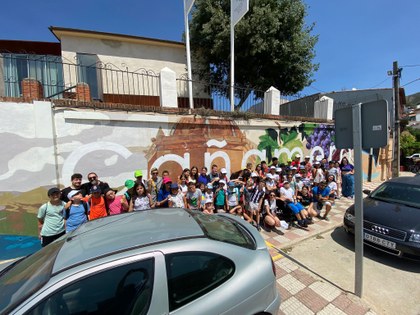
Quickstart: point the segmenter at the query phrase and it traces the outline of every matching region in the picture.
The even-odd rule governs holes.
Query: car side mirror
[[[364,194],[369,195],[370,195],[371,191],[372,190],[366,189],[364,189],[363,192]]]

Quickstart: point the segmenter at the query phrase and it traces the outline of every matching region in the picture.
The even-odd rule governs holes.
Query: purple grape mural
[[[325,157],[329,159],[330,148],[334,146],[335,132],[333,126],[322,124],[316,125],[318,124],[305,124],[303,130],[303,137],[307,139],[306,148],[310,150],[318,146],[318,147],[322,148]],[[317,155],[322,155],[321,151],[315,151],[314,154]]]

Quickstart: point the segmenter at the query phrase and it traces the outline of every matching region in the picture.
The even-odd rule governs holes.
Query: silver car
[[[276,287],[275,267],[263,239],[256,229],[241,219],[230,215],[208,215],[183,209],[170,208],[123,214],[87,222],[76,230],[54,242],[29,257],[15,262],[0,272],[0,314],[58,314],[62,315],[71,314],[206,314],[260,314],[277,314],[280,303],[280,297]]]

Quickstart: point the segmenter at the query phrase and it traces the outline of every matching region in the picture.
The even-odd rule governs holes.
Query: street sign
[[[388,109],[388,104],[385,99],[361,104],[361,122],[362,144],[362,148],[367,151],[371,148],[378,148],[386,146],[388,141],[388,129],[389,124]],[[353,126],[352,107],[346,107],[335,111],[335,146],[339,149],[345,149],[354,148],[353,135]]]

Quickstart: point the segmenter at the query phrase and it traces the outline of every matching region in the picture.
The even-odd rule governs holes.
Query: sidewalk
[[[332,230],[342,225],[344,212],[348,207],[354,203],[354,200],[345,198],[337,199],[329,215],[330,221],[314,219],[314,224],[309,225],[307,229],[301,229],[293,227],[289,230],[281,228],[276,232],[267,232],[263,230],[261,232],[276,266],[278,289],[282,298],[279,314],[294,314],[298,315],[305,314],[349,314],[353,315],[376,314],[373,310],[371,310],[368,304],[350,292],[345,292],[327,280],[321,278],[307,270],[292,259],[284,256],[279,250],[286,251],[295,244],[318,235]],[[364,182],[363,189],[368,189],[372,190],[380,185],[381,181],[376,180],[372,182]],[[415,174],[409,173],[401,173],[400,176],[412,176]]]

